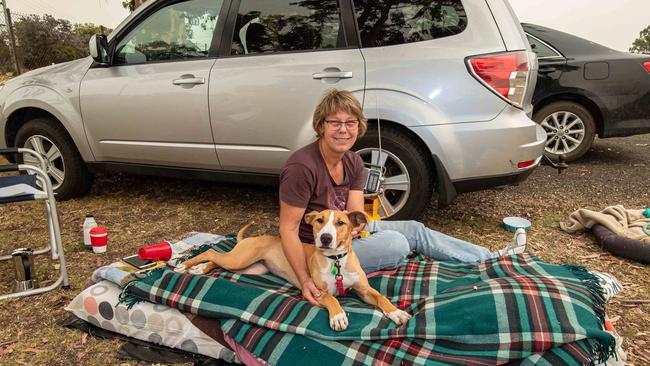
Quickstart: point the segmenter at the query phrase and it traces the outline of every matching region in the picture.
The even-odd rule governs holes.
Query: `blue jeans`
[[[359,259],[363,270],[367,273],[375,271],[394,268],[400,265],[408,254],[412,251],[443,261],[470,262],[498,257],[498,253],[492,252],[486,248],[455,238],[427,228],[422,223],[415,221],[370,221],[365,229],[373,235],[353,240],[352,246]]]

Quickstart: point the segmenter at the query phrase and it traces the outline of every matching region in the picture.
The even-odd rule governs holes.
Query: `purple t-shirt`
[[[348,194],[350,190],[362,191],[365,184],[364,162],[355,152],[347,151],[343,157],[344,176],[341,184],[337,185],[330,176],[325,162],[320,152],[318,141],[301,148],[293,153],[282,168],[279,192],[280,200],[290,205],[298,207],[304,207],[306,213],[328,209],[343,210],[347,209]],[[305,243],[314,243],[312,227],[303,221],[300,225],[299,232],[300,240]]]

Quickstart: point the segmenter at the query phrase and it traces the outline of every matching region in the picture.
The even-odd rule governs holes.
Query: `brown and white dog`
[[[319,212],[311,212],[305,216],[305,222],[312,225],[316,245],[303,244],[308,270],[314,283],[321,293],[317,301],[328,310],[331,329],[338,331],[345,330],[348,326],[348,318],[334,295],[341,294],[343,290],[352,288],[364,302],[377,306],[395,323],[403,324],[412,316],[393,305],[387,298],[371,287],[355,253],[352,249],[353,229],[362,223],[366,223],[366,216],[361,212],[350,212],[327,210]],[[246,238],[242,237],[250,224],[245,226],[238,232],[237,239],[238,243],[230,252],[220,253],[214,250],[209,250],[177,266],[176,271],[180,272],[190,269],[190,273],[201,274],[207,273],[218,266],[231,271],[241,271],[262,262],[270,272],[284,278],[300,289],[301,284],[285,256],[279,237],[267,235]]]

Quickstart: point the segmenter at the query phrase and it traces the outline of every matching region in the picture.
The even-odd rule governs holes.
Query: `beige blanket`
[[[586,209],[579,209],[572,213],[569,218],[569,222],[560,222],[560,228],[567,233],[572,233],[583,230],[591,229],[593,225],[599,224],[604,226],[617,235],[631,239],[639,240],[650,244],[650,237],[642,231],[642,227],[646,224],[650,223],[650,218],[646,218],[643,214],[641,209],[626,209],[621,205],[615,206],[610,206],[599,212]]]

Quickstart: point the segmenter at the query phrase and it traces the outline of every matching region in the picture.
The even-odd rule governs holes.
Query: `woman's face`
[[[359,121],[352,115],[344,111],[337,111],[339,112],[327,116],[321,128],[322,139],[322,147],[337,153],[343,153],[351,149],[355,142],[358,135],[358,131]]]

